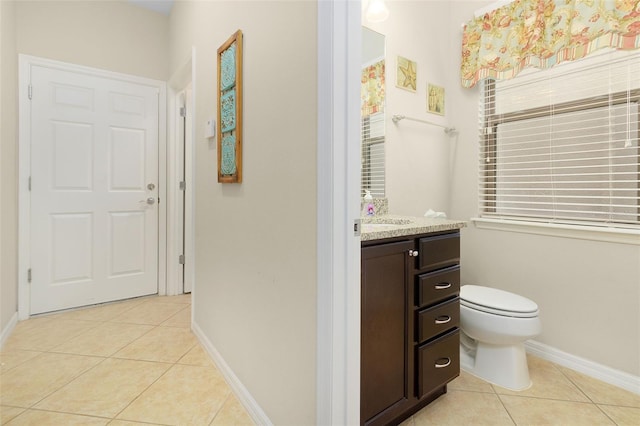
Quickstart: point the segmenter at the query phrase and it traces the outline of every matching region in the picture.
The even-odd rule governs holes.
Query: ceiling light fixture
[[[366,19],[370,22],[375,22],[373,23],[381,22],[387,19],[389,15],[389,11],[384,1],[385,0],[370,0],[369,4],[366,11]]]

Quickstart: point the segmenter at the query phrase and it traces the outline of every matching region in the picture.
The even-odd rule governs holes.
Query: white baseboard
[[[254,422],[258,425],[273,426],[273,424],[265,413],[246,388],[231,369],[209,339],[205,335],[195,322],[192,325],[192,330],[228,384],[239,401],[244,407]]]
[[[618,370],[594,362],[562,351],[547,345],[531,340],[530,340],[525,343],[526,352],[530,353],[539,357],[563,366],[579,372],[594,378],[637,394],[640,394],[640,377]]]
[[[18,320],[18,313],[16,312],[11,318],[7,325],[5,326],[0,335],[0,349],[3,347],[5,342],[11,334],[12,332],[15,328],[17,324]]]

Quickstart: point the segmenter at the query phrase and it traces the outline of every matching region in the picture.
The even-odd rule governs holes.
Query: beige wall
[[[195,116],[195,193],[196,265],[193,309],[196,323],[275,425],[310,425],[316,422],[316,228],[317,4],[311,1],[181,2],[175,4],[171,17],[171,69],[175,72],[189,55],[192,46],[196,47]],[[217,184],[216,151],[204,137],[204,124],[207,118],[216,116],[216,49],[239,28],[244,33],[244,99],[243,184]]]
[[[31,55],[159,80],[168,80],[168,17],[164,15],[135,6],[125,1],[50,1],[18,1],[16,8],[18,53]]]
[[[512,291],[527,296],[538,303],[544,332],[534,340],[574,355],[638,376],[640,372],[640,246],[478,229],[472,224],[462,233],[462,283],[480,284]],[[452,71],[448,86],[456,112],[453,124],[460,129],[460,137],[455,156],[451,209],[453,217],[467,219],[478,215],[477,201],[478,171],[477,108],[480,92],[478,88],[462,89],[459,80],[461,33],[460,24],[472,18],[474,11],[490,2],[459,1],[451,9],[450,32],[451,54],[446,57]]]
[[[4,331],[11,319],[17,311],[17,158],[17,62],[16,47],[15,6],[14,2],[0,1],[0,180],[0,333]]]
[[[444,87],[451,72],[445,59],[451,54],[442,35],[448,33],[449,1],[397,1],[387,3],[390,13],[388,19],[381,23],[370,23],[363,17],[363,25],[386,36],[386,139],[385,143],[386,189],[390,213],[421,216],[430,208],[436,211],[447,211],[449,207],[451,165],[449,160],[455,137],[446,136],[442,128],[405,120],[397,124],[391,122],[392,115],[398,114],[447,125],[455,112],[450,103],[445,102],[445,117],[427,112],[427,82]],[[417,62],[417,91],[413,93],[396,87],[396,59],[398,55]]]

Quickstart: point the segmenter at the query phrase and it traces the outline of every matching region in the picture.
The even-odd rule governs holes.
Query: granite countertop
[[[361,241],[369,241],[390,238],[423,234],[460,229],[466,226],[466,222],[464,221],[436,218],[418,217],[391,215],[379,215],[381,216],[362,217],[361,237]]]

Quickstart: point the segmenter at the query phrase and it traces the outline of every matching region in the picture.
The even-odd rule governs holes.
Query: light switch
[[[208,138],[214,138],[216,135],[216,123],[215,119],[211,118],[206,121],[205,132],[205,137]]]

